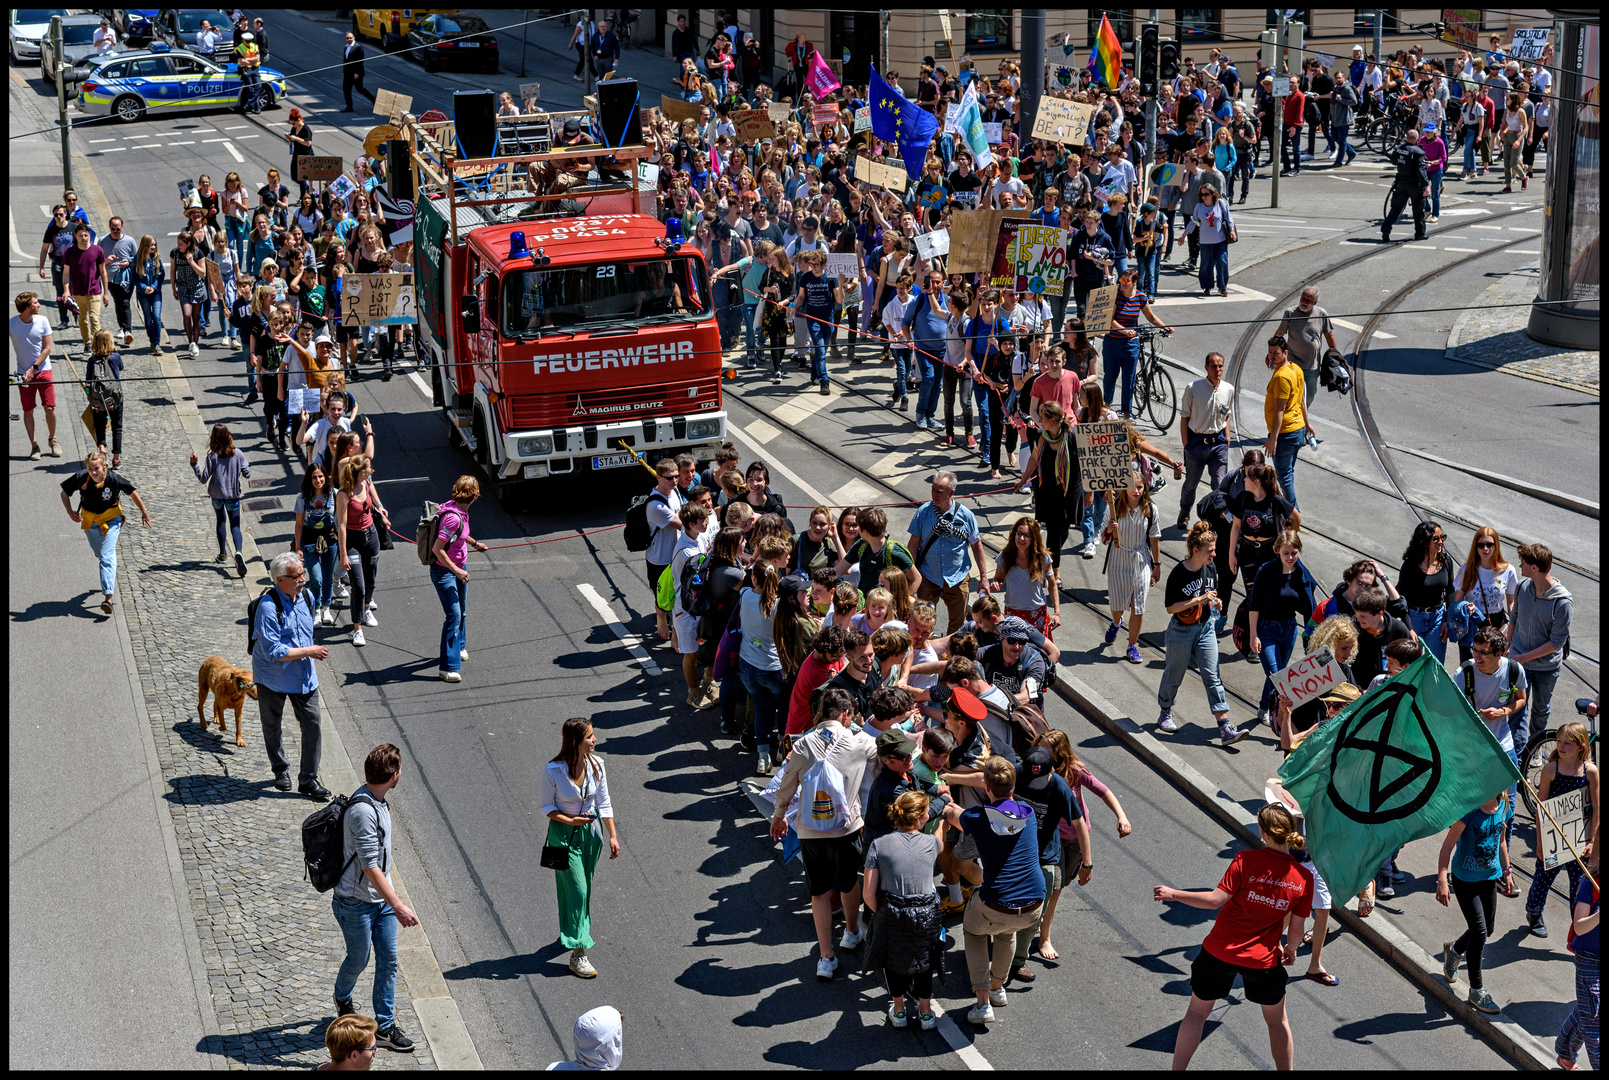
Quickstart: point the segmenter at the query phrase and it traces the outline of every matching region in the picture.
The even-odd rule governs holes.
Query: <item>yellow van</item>
[[[420,20],[431,14],[454,14],[460,9],[354,9],[352,28],[359,41],[378,41],[384,51],[389,52],[402,47],[409,32],[415,29]]]

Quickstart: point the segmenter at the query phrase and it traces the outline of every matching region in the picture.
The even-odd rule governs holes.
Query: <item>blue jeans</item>
[[[1214,243],[1200,243],[1200,261],[1199,280],[1203,290],[1217,289],[1221,291],[1227,289],[1228,279],[1228,244],[1227,240]]]
[[[304,544],[302,548],[303,561],[309,578],[308,587],[317,607],[331,606],[336,566],[336,541],[332,536],[323,555],[317,554],[316,544]]]
[[[1136,371],[1140,350],[1138,338],[1128,338],[1109,335],[1103,338],[1102,359],[1102,386],[1104,398],[1108,405],[1112,404],[1119,371],[1122,375],[1122,412],[1126,415],[1132,415],[1133,395]]]
[[[1082,510],[1080,529],[1085,544],[1092,543],[1103,527],[1107,511],[1106,500],[1097,492],[1096,497],[1090,506]],[[1081,487],[1079,496],[1081,503],[1086,494]]]
[[[739,657],[739,673],[743,685],[754,702],[754,733],[757,746],[776,746],[776,721],[780,706],[785,701],[787,692],[786,684],[781,672],[759,668]]]
[[[1447,643],[1442,639],[1442,632],[1445,625],[1445,608],[1440,607],[1426,612],[1410,609],[1409,622],[1412,629],[1419,637],[1422,643],[1436,658],[1438,662],[1445,664]]]
[[[1526,705],[1510,719],[1510,727],[1517,749],[1523,750],[1531,732],[1549,730],[1551,722],[1551,700],[1559,675],[1559,669],[1545,670],[1535,670],[1525,668],[1528,685]]]
[[[107,524],[104,534],[99,526],[94,526],[84,531],[87,540],[99,563],[100,588],[105,595],[112,595],[115,590],[116,568],[116,547],[123,522],[121,517]]]
[[[1301,429],[1279,435],[1274,456],[1274,464],[1277,476],[1286,498],[1294,509],[1300,509],[1297,500],[1294,473],[1298,451],[1305,443],[1305,431]]]
[[[466,605],[467,601],[467,583],[438,564],[430,566],[430,579],[436,590],[444,612],[444,621],[441,633],[438,666],[440,671],[459,671],[461,666],[460,652],[467,649]]]
[[[939,355],[943,347],[941,343],[936,341],[930,342],[924,341],[922,344],[931,348],[919,348],[914,355],[919,368],[921,381],[916,410],[916,416],[934,420],[938,408],[942,383]]]
[[[1216,715],[1228,713],[1228,706],[1225,691],[1219,675],[1218,650],[1213,618],[1206,615],[1193,625],[1182,624],[1177,617],[1171,618],[1165,632],[1166,663],[1157,698],[1161,710],[1171,710],[1176,700],[1178,689],[1185,677],[1190,661],[1194,659],[1201,674],[1206,691],[1210,710]]]
[[[1294,173],[1300,170],[1300,141],[1301,127],[1297,126],[1294,135],[1287,129],[1281,148],[1281,164],[1282,168]]]
[[[746,353],[747,358],[752,360],[758,356],[758,348],[755,336],[755,318],[758,307],[757,303],[743,303],[743,313]]]
[[[1462,170],[1466,174],[1474,174],[1476,170],[1476,149],[1478,141],[1475,129],[1472,127],[1465,130]]]
[[[1120,274],[1128,268],[1128,258],[1122,254],[1114,257],[1114,274]]]
[[[373,903],[344,899],[336,895],[332,901],[334,915],[345,939],[346,955],[339,969],[333,995],[341,1001],[350,1000],[360,974],[367,966],[372,945],[375,960],[372,1005],[375,1020],[383,1032],[394,1024],[394,998],[398,962],[396,913],[383,901]]]
[[[911,363],[912,350],[908,348],[895,348],[891,350],[894,363],[894,397],[901,398],[907,396],[907,381]]]
[[[1431,216],[1439,216],[1440,196],[1445,169],[1438,168],[1427,171],[1431,192],[1429,203]]]
[[[1336,155],[1335,164],[1344,165],[1348,157],[1353,155],[1357,152],[1348,141],[1350,125],[1335,125],[1332,130],[1336,147]]]
[[[162,336],[162,299],[160,290],[149,296],[143,295],[143,287],[136,287],[136,293],[146,332],[153,350],[160,345]]]
[[[828,324],[817,319],[803,319],[809,339],[812,363],[812,378],[819,384],[824,385],[829,383],[826,364],[827,354],[827,338]]]
[[[992,431],[990,419],[989,398],[994,391],[980,381],[974,381],[973,386],[978,425],[978,445],[981,455],[987,456]]]
[[[249,223],[232,218],[225,218],[225,226],[228,242],[235,257],[237,267],[245,265],[247,254],[247,243],[250,230]]]
[[[1257,637],[1260,643],[1259,657],[1266,675],[1260,703],[1263,707],[1272,709],[1276,701],[1276,693],[1270,677],[1286,667],[1292,655],[1298,625],[1296,620],[1259,619],[1256,629]]]
[[[1155,296],[1157,287],[1161,256],[1154,243],[1151,252],[1137,256],[1139,276],[1138,286],[1139,290],[1149,296]]]

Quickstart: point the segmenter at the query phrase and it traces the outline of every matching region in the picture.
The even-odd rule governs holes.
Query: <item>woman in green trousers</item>
[[[555,874],[560,922],[560,943],[571,949],[570,970],[581,978],[593,978],[598,974],[586,953],[594,944],[589,928],[593,874],[603,846],[598,821],[607,829],[610,859],[618,858],[620,846],[613,818],[604,763],[594,752],[596,740],[592,724],[584,718],[571,718],[563,724],[561,752],[547,765],[542,778],[542,809],[550,820],[545,844],[569,850],[567,866]]]

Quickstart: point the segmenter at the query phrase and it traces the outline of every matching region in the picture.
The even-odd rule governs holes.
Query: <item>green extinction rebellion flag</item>
[[[1358,699],[1307,738],[1278,771],[1283,785],[1305,811],[1307,840],[1315,862],[1336,898],[1355,896],[1371,881],[1383,859],[1403,844],[1441,831],[1519,779],[1516,767],[1444,669],[1429,652],[1372,692]]]

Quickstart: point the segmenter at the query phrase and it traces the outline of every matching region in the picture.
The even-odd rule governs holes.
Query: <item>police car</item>
[[[148,112],[175,113],[237,106],[241,96],[241,80],[237,64],[220,65],[191,52],[173,49],[159,41],[146,50],[126,53],[87,61],[77,99],[80,111],[91,115],[115,115],[122,121],[140,120]],[[266,66],[261,68],[262,105],[268,108],[287,94],[286,75]]]

